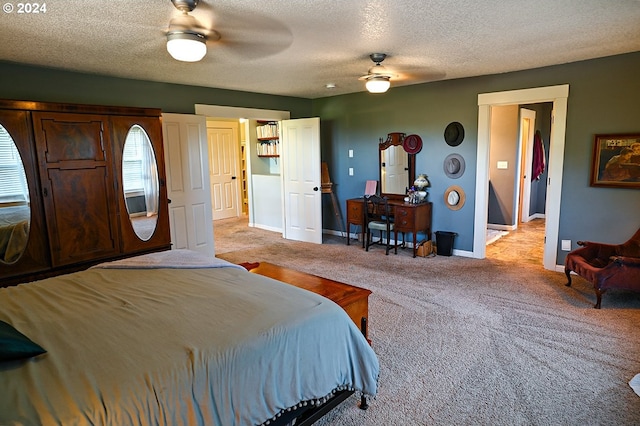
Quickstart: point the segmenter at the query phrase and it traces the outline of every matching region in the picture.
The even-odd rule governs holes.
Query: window
[[[28,187],[22,160],[13,140],[10,135],[2,125],[0,125],[0,181],[2,184],[0,188],[0,202],[5,203],[21,203],[28,202],[29,198]]]
[[[146,141],[147,137],[142,128],[136,125],[131,128],[127,136],[123,151],[123,189],[125,193],[133,193],[138,192],[143,193],[144,189],[143,167],[146,157],[147,142]]]

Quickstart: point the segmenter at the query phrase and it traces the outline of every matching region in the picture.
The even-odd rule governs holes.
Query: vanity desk
[[[417,245],[417,233],[424,232],[427,239],[431,239],[432,202],[426,202],[413,204],[402,201],[404,200],[389,199],[389,205],[393,207],[394,225],[398,232],[413,234],[413,257],[416,257]],[[347,216],[347,245],[350,245],[350,233],[352,224],[361,227],[362,244],[364,248],[364,209],[365,207],[364,198],[355,198],[346,200]]]
[[[417,236],[418,232],[424,232],[427,239],[431,240],[432,214],[432,202],[411,203],[405,202],[406,189],[413,186],[416,178],[416,154],[422,149],[422,139],[417,135],[406,136],[403,132],[388,133],[386,141],[380,138],[378,146],[380,196],[386,197],[393,210],[394,226],[397,231],[403,233],[403,240],[406,233],[413,233],[413,257],[416,257],[417,247]],[[346,217],[347,245],[350,245],[350,233],[352,224],[361,227],[362,245],[365,246],[365,203],[364,197],[347,199],[346,204],[347,212]]]

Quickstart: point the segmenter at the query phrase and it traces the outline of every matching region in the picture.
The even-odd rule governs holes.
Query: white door
[[[234,123],[215,122],[207,124],[207,137],[209,149],[209,171],[211,187],[212,213],[213,220],[217,220],[239,216],[238,206],[237,153],[237,126],[234,130]]]
[[[198,251],[214,257],[215,251],[214,246],[208,160],[208,147],[206,133],[206,121],[205,116],[178,114],[163,114],[162,119],[167,181],[168,197],[171,201],[169,205],[170,230],[171,234],[172,248],[177,249],[185,248]]]
[[[281,169],[283,184],[284,238],[322,244],[321,177],[320,138],[320,122],[318,117],[313,118],[290,120],[282,120],[281,125]]]
[[[396,194],[404,194],[406,190],[408,181],[408,156],[402,145],[393,145],[380,152],[382,159],[382,188],[381,192]]]
[[[533,155],[533,141],[535,129],[536,111],[520,108],[520,147],[521,154],[519,195],[520,199],[518,204],[520,209],[520,222],[526,222],[530,221],[531,178]]]

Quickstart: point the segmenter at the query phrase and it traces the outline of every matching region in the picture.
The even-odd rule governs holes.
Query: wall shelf
[[[257,145],[257,156],[264,158],[275,158],[279,157],[279,126],[277,121],[259,121],[258,123],[263,124],[256,127],[256,134],[258,142]]]

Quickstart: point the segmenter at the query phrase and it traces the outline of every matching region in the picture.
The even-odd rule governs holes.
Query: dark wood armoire
[[[0,285],[10,285],[86,268],[96,263],[170,248],[170,237],[160,109],[151,108],[112,107],[21,101],[0,101],[0,125],[13,141],[21,159],[28,188],[28,234],[24,249],[17,259],[8,262],[0,259]],[[158,203],[155,225],[149,238],[141,238],[135,230],[127,208],[123,186],[123,151],[128,132],[135,126],[142,129],[151,144],[157,169]],[[0,215],[3,206],[0,191]]]

